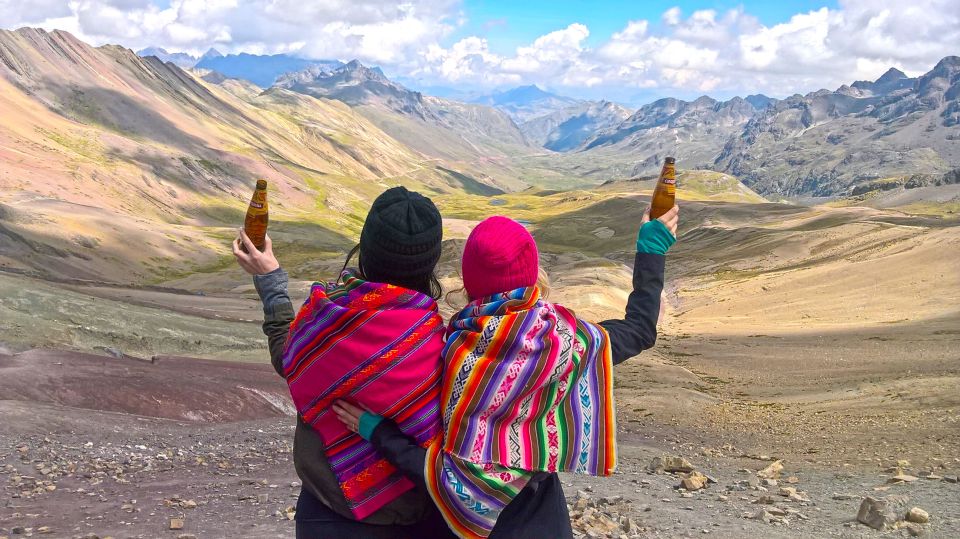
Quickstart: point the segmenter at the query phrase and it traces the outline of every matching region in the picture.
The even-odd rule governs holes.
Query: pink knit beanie
[[[471,300],[536,284],[539,265],[538,251],[534,239],[524,226],[514,220],[501,216],[493,216],[479,223],[472,231],[465,244],[462,260],[462,274],[464,286]]]

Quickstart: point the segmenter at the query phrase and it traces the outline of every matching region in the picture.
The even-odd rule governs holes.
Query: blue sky
[[[453,41],[473,34],[490,39],[492,51],[502,54],[510,53],[517,47],[531,42],[539,36],[575,23],[584,23],[591,31],[586,44],[595,46],[623,28],[628,20],[644,20],[657,21],[665,11],[675,6],[687,15],[698,10],[712,9],[718,12],[741,8],[759,19],[764,25],[769,26],[788,21],[794,14],[816,10],[822,7],[837,8],[837,1],[789,0],[763,1],[719,1],[609,0],[601,1],[575,0],[558,1],[540,0],[466,0],[462,6],[468,22],[450,37]]]

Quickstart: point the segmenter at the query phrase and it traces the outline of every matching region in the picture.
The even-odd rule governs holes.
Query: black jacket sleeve
[[[663,289],[666,256],[655,254],[637,252],[635,259],[633,282],[633,290],[629,295],[624,319],[608,320],[599,323],[608,333],[611,342],[613,365],[618,364],[650,348],[655,344],[662,289]]]
[[[418,445],[415,440],[402,432],[394,421],[384,418],[373,431],[370,440],[380,455],[393,465],[419,487],[426,488],[424,471],[426,456],[426,449]]]
[[[281,377],[283,376],[282,355],[285,347],[290,324],[294,318],[294,310],[287,291],[288,281],[288,275],[282,268],[278,268],[267,274],[254,276],[254,284],[263,304],[264,320],[262,327],[264,333],[268,339],[268,345],[271,357],[271,362],[275,370]]]

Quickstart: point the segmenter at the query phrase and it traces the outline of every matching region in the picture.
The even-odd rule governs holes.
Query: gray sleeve
[[[288,294],[288,275],[282,268],[278,268],[270,273],[253,276],[255,287],[263,304],[264,317],[263,330],[268,339],[268,345],[271,357],[271,362],[278,375],[283,376],[282,358],[286,343],[289,326],[295,315],[292,304]]]

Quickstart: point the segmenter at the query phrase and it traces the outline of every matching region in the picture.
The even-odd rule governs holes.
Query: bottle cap
[[[258,179],[256,185],[256,189],[265,189],[267,188],[267,184],[266,180],[262,179]]]
[[[675,164],[675,158],[673,157],[666,157],[665,159],[665,163],[674,164]]]

